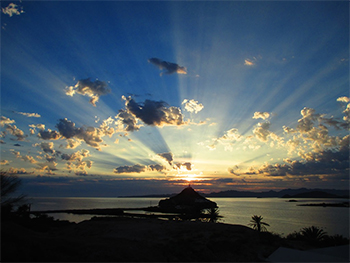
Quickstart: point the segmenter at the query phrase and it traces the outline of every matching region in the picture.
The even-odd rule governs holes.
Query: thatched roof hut
[[[159,204],[159,208],[164,211],[171,212],[180,212],[178,211],[185,212],[198,211],[204,209],[216,208],[217,204],[214,202],[207,199],[198,193],[190,186],[189,186],[178,194],[172,197],[166,199],[160,200]]]

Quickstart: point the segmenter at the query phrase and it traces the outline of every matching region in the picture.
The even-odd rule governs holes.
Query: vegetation
[[[15,196],[16,192],[21,184],[21,180],[16,176],[9,174],[6,172],[1,171],[0,173],[1,179],[1,215],[2,219],[5,219],[11,215],[11,212],[13,212],[13,208],[18,205],[18,211],[16,212],[20,213],[28,209],[29,206],[24,205],[20,206],[24,201],[25,199],[25,195],[21,195]]]
[[[208,210],[207,208],[205,212],[208,217],[207,216],[206,221],[214,223],[218,222],[218,221],[221,216],[219,214],[219,208],[209,208]]]
[[[346,238],[341,235],[337,235],[329,236],[324,230],[320,228],[315,226],[310,226],[312,227],[306,227],[299,230],[301,231],[290,233],[292,234],[287,235],[286,239],[289,240],[294,240],[303,241],[310,245],[318,247],[336,246],[349,244],[349,239]]]
[[[253,226],[251,227],[259,232],[267,231],[266,227],[264,226],[268,226],[270,225],[262,221],[263,219],[264,218],[260,215],[261,216],[255,215],[254,216],[253,214],[252,219],[248,225]]]

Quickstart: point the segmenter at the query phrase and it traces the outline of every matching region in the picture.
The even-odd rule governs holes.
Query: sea
[[[269,224],[267,230],[282,236],[286,236],[305,227],[316,226],[322,229],[330,235],[340,235],[349,238],[349,208],[344,207],[302,206],[298,205],[303,204],[335,203],[348,202],[348,199],[328,199],[294,198],[295,202],[289,202],[289,200],[281,198],[209,198],[213,201],[216,202],[219,208],[219,213],[222,217],[219,222],[230,224],[236,224],[248,226],[253,215],[262,215],[263,221]],[[32,211],[78,209],[107,208],[139,208],[158,205],[159,200],[164,198],[107,198],[75,197],[35,197],[30,200]],[[56,219],[65,220],[78,223],[89,219],[95,215],[77,215],[65,213],[50,214]],[[137,213],[147,213],[142,211],[127,211]]]

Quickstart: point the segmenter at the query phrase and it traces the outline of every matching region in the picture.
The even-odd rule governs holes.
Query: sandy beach
[[[207,262],[220,262],[224,261],[237,262],[254,262],[261,261],[278,248],[279,242],[270,235],[262,235],[248,227],[240,225],[234,225],[219,223],[212,223],[188,221],[176,221],[168,220],[121,217],[113,218],[94,218],[77,224],[73,223],[60,225],[53,225],[43,230],[32,229],[9,222],[3,222],[2,229],[2,261],[30,262],[34,261],[57,262],[165,262],[173,261],[180,262],[192,262],[196,261]]]

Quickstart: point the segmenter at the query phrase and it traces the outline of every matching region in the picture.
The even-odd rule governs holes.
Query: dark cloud
[[[86,79],[79,80],[75,86],[71,86],[66,88],[66,95],[72,96],[76,93],[87,96],[91,98],[89,102],[94,106],[96,106],[96,102],[98,101],[100,96],[103,95],[110,93],[110,89],[108,87],[107,83],[106,83],[102,81],[96,80],[92,82],[89,77]]]
[[[177,163],[175,164],[175,168],[182,169],[180,168],[185,167],[188,171],[192,170],[192,164],[190,162],[186,162],[184,163]]]
[[[166,70],[165,72],[161,72],[160,75],[165,74],[171,74],[175,73],[182,74],[187,74],[187,69],[184,67],[179,66],[178,64],[165,61],[162,60],[158,58],[151,58],[147,61],[150,63],[156,66],[161,70],[165,69]]]
[[[54,144],[51,142],[41,142],[40,144],[36,144],[33,146],[40,146],[41,149],[46,153],[54,154],[55,152],[54,148]]]
[[[66,119],[60,119],[57,125],[55,126],[58,128],[59,132],[63,137],[67,139],[74,138],[85,141],[85,143],[95,148],[99,149],[100,145],[103,141],[101,137],[106,134],[104,134],[100,129],[94,127],[88,126],[90,127],[79,127],[81,128],[76,127],[74,122],[70,121],[65,118]]]
[[[166,152],[164,153],[156,154],[166,160],[169,164],[170,165],[172,165],[173,159],[173,154],[170,152]]]
[[[162,165],[156,164],[152,164],[147,167],[152,171],[156,171],[160,172],[166,169],[167,168]]]
[[[45,140],[56,140],[60,139],[61,136],[60,135],[57,131],[53,131],[49,129],[48,130],[48,131],[41,130],[38,134],[38,137]]]
[[[135,100],[130,97],[127,98],[123,97],[126,101],[125,105],[127,111],[143,121],[147,125],[159,126],[168,125],[182,125],[186,124],[183,119],[183,116],[180,108],[175,107],[171,106],[172,107],[167,107],[166,103],[162,101],[157,101],[147,100],[142,104],[137,103]]]
[[[72,123],[74,122],[67,120],[66,118],[64,119],[60,119],[57,125],[56,126],[58,129],[60,134],[67,139],[71,138],[75,136],[80,133],[80,129],[75,127],[75,123]]]
[[[137,164],[136,164],[132,166],[120,166],[114,169],[114,173],[120,174],[125,173],[138,173],[145,172],[145,171],[147,167],[143,165]]]

